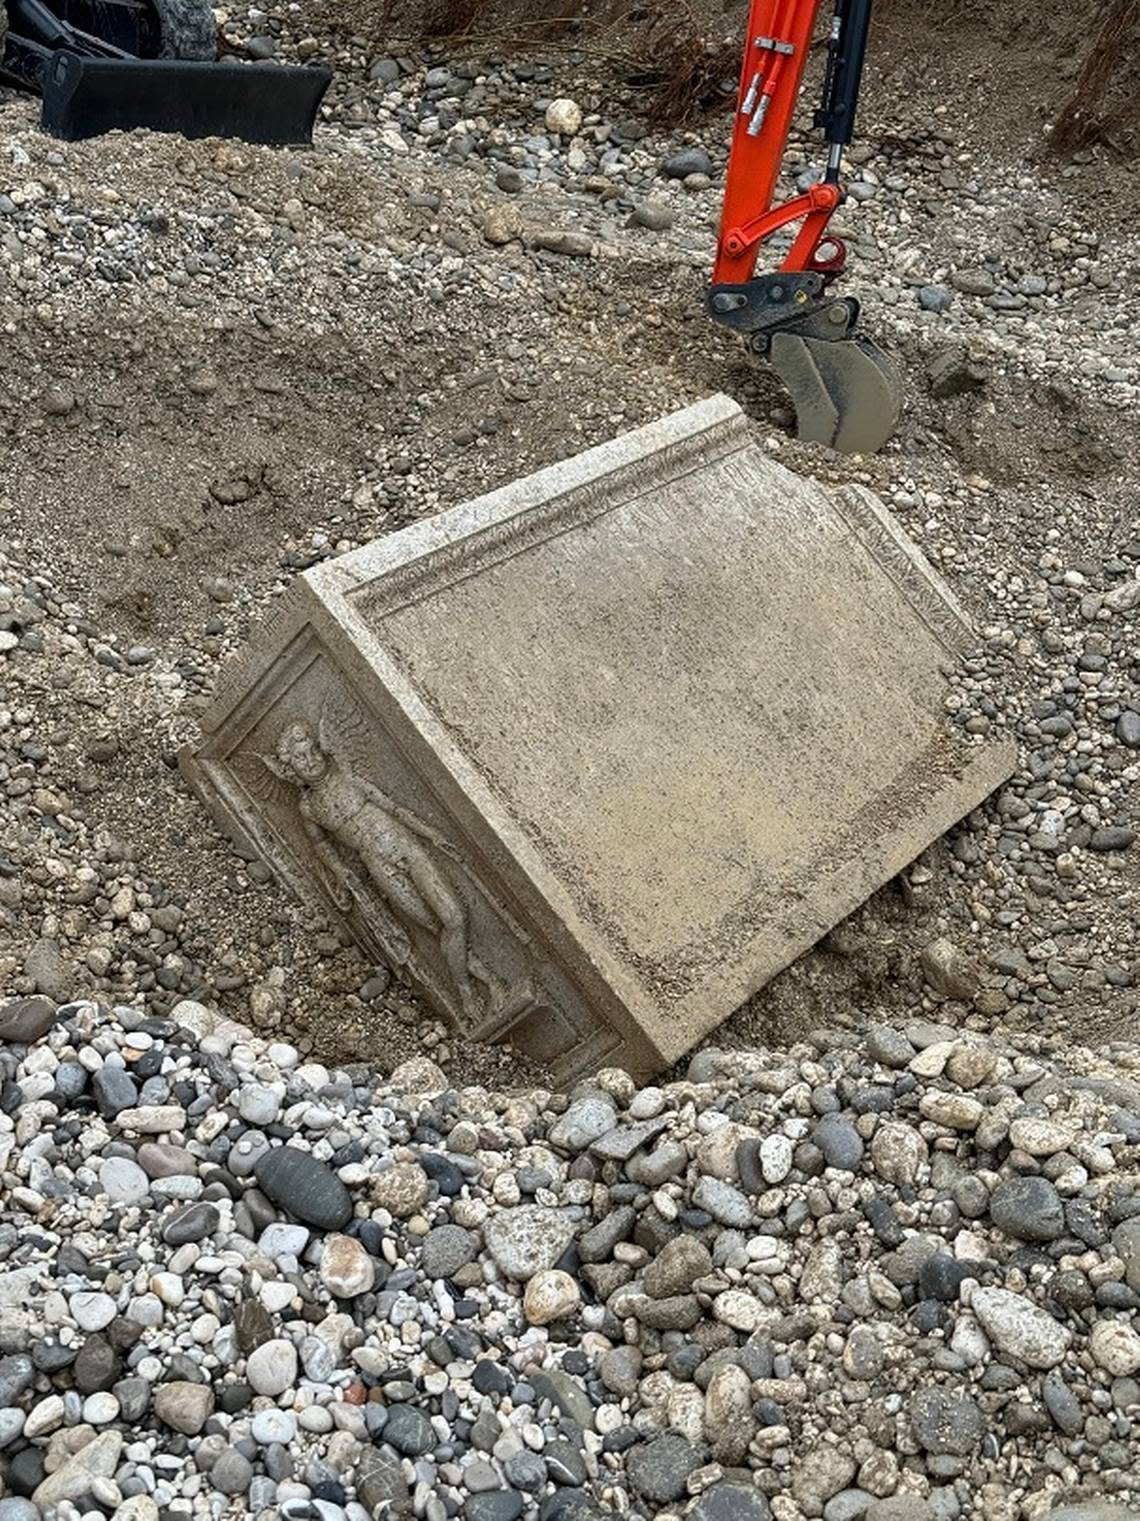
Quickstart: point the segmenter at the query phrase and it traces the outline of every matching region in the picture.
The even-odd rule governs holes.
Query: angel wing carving
[[[297,788],[289,779],[275,756],[249,751],[234,757],[232,764],[249,792],[261,801],[271,806],[291,808],[297,805]]]

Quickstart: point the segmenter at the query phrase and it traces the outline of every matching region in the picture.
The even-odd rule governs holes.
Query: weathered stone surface
[[[512,1279],[524,1281],[553,1266],[574,1237],[574,1222],[563,1210],[538,1205],[525,1205],[500,1211],[484,1224],[484,1238],[487,1249],[502,1272]]]
[[[108,1479],[115,1473],[123,1443],[123,1435],[117,1431],[108,1431],[95,1436],[93,1440],[67,1460],[37,1486],[31,1499],[44,1511],[66,1500],[77,1500],[89,1493],[93,1480]]]
[[[766,454],[737,405],[722,395],[308,571],[254,653],[224,685],[185,768],[222,822],[353,935],[370,958],[400,965],[423,996],[471,1038],[509,1039],[566,1078],[607,1063],[642,1074],[667,1066],[977,803],[1013,769],[1011,748],[971,743],[945,722],[946,666],[972,636],[950,593],[869,492],[854,486],[831,491],[791,474]],[[569,1148],[602,1136],[588,1126]]]
[[[1072,1340],[1072,1333],[1064,1325],[1017,1293],[997,1288],[979,1288],[972,1295],[971,1307],[987,1334],[1001,1350],[1019,1358],[1034,1369],[1049,1370],[1061,1362]]]

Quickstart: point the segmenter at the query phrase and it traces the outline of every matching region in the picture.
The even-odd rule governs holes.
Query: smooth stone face
[[[254,1174],[260,1187],[269,1198],[297,1219],[323,1230],[342,1230],[351,1220],[353,1211],[352,1200],[347,1189],[332,1169],[308,1153],[289,1146],[277,1146],[262,1155],[254,1167]]]
[[[359,1241],[346,1235],[334,1234],[327,1238],[323,1248],[319,1270],[322,1283],[339,1299],[351,1299],[368,1292],[373,1287],[375,1272],[373,1261]]]
[[[100,1291],[79,1291],[71,1296],[68,1307],[72,1317],[82,1330],[90,1332],[101,1331],[115,1318],[117,1308],[115,1300],[108,1294]]]
[[[122,1111],[137,1106],[138,1087],[133,1077],[124,1068],[107,1065],[94,1074],[91,1086],[99,1112],[104,1118],[113,1119]]]
[[[253,1467],[249,1460],[241,1453],[233,1449],[229,1449],[220,1455],[210,1472],[210,1481],[212,1486],[221,1493],[231,1496],[241,1495],[248,1491],[253,1475]]]
[[[591,1096],[573,1103],[563,1116],[551,1127],[548,1138],[551,1144],[563,1150],[575,1152],[587,1149],[591,1144],[613,1130],[616,1120],[616,1112],[611,1102],[598,1096]]]
[[[50,1030],[56,1019],[57,1005],[49,998],[38,995],[30,997],[9,999],[0,1005],[0,1042],[22,1045],[28,1045],[39,1039]]]
[[[246,1375],[255,1392],[261,1395],[276,1397],[292,1386],[296,1380],[298,1367],[297,1353],[293,1343],[282,1338],[274,1338],[257,1347],[247,1358]]]
[[[859,1167],[866,1146],[851,1120],[838,1116],[825,1116],[816,1127],[813,1136],[814,1143],[822,1152],[829,1167],[851,1171]]]
[[[470,1495],[464,1502],[463,1514],[467,1521],[517,1521],[524,1509],[524,1496],[508,1489]]]
[[[311,1236],[311,1231],[305,1226],[288,1222],[274,1222],[266,1227],[259,1236],[257,1244],[259,1253],[275,1261],[283,1257],[299,1258],[303,1254]]]
[[[383,1429],[383,1440],[402,1454],[415,1458],[428,1452],[436,1445],[437,1439],[430,1420],[423,1412],[410,1405],[397,1404],[390,1407],[388,1417]]]
[[[150,1181],[143,1169],[130,1159],[116,1156],[105,1159],[99,1169],[99,1185],[107,1197],[117,1203],[136,1204],[146,1198],[150,1190]]]
[[[527,1282],[524,1298],[524,1313],[529,1325],[542,1326],[571,1317],[580,1308],[581,1297],[577,1282],[569,1273],[556,1269],[547,1269],[536,1274]]]
[[[20,1353],[0,1358],[0,1407],[14,1406],[26,1391],[32,1387],[35,1377],[35,1371],[31,1358],[25,1354]]]
[[[0,1521],[41,1521],[41,1512],[38,1506],[28,1499],[19,1497],[11,1497],[4,1499],[0,1499]]]
[[[766,1496],[752,1486],[723,1481],[713,1485],[702,1493],[693,1509],[688,1514],[690,1521],[770,1521],[771,1510]]]
[[[250,1429],[253,1440],[260,1445],[267,1446],[273,1443],[286,1445],[294,1439],[297,1427],[296,1419],[292,1412],[273,1409],[259,1411],[252,1419]]]
[[[137,1161],[150,1178],[155,1180],[175,1176],[192,1176],[197,1174],[197,1162],[191,1153],[184,1148],[165,1143],[145,1142],[138,1148]]]
[[[974,638],[948,589],[871,494],[858,486],[829,490],[776,464],[731,399],[719,395],[299,575],[291,602],[203,720],[204,741],[183,760],[200,793],[315,905],[374,953],[402,967],[422,997],[467,1036],[489,1029],[555,1069],[559,1084],[608,1063],[642,1076],[669,1065],[992,791],[1014,766],[1013,747],[971,743],[946,721],[947,669]],[[708,174],[707,153],[690,148],[666,161],[669,175]],[[435,883],[426,930],[407,883]],[[553,247],[588,252],[581,234],[554,234]],[[790,913],[783,888],[803,883],[807,901]],[[592,786],[567,793],[568,774],[590,774]],[[593,1120],[564,1143],[585,1144]]]
[[[175,1246],[201,1241],[218,1230],[220,1222],[219,1211],[211,1202],[197,1202],[176,1209],[163,1221],[162,1238],[168,1245]]]
[[[380,1450],[374,1447],[365,1447],[358,1458],[355,1479],[358,1498],[370,1513],[377,1514],[380,1507],[386,1504],[394,1507],[406,1505],[410,1494],[400,1458],[389,1451]]]

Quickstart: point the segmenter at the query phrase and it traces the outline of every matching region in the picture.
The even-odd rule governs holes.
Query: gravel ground
[[[1140,1046],[1123,1043],[1098,1053],[1035,1036],[982,1038],[930,1020],[817,1031],[788,1050],[698,1052],[683,1079],[639,1090],[625,1072],[609,1068],[568,1096],[458,1088],[425,1056],[380,1079],[365,1066],[327,1067],[193,1002],[180,1001],[167,1018],[38,996],[0,1004],[0,1159],[12,1184],[0,1233],[0,1519],[145,1521],[221,1513],[336,1521],[416,1514],[430,1521],[603,1521],[604,1515],[689,1515],[696,1521],[1129,1521],[1139,1506]]]

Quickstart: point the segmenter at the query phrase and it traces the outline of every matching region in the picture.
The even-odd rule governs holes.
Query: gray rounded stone
[[[108,1064],[96,1072],[91,1082],[92,1091],[99,1113],[106,1119],[112,1119],[122,1111],[136,1106],[138,1102],[138,1087],[133,1077],[124,1068]]]
[[[610,1100],[599,1095],[591,1095],[574,1102],[551,1128],[548,1137],[550,1144],[561,1149],[575,1152],[585,1150],[590,1144],[615,1127],[617,1118],[615,1108]]]
[[[507,1458],[503,1465],[503,1471],[507,1480],[515,1489],[531,1493],[536,1493],[542,1490],[546,1482],[546,1465],[541,1456],[527,1449],[523,1449]]]
[[[823,1154],[828,1166],[847,1171],[854,1171],[860,1166],[865,1150],[865,1144],[852,1122],[841,1116],[827,1115],[816,1125],[812,1138],[815,1144]]]
[[[627,1458],[627,1474],[632,1486],[642,1498],[653,1503],[664,1504],[680,1499],[685,1493],[688,1476],[703,1463],[703,1453],[680,1434],[667,1433],[643,1445],[632,1449]]]
[[[424,1273],[433,1280],[450,1278],[463,1267],[474,1260],[478,1251],[476,1239],[468,1230],[453,1224],[447,1224],[436,1227],[428,1233],[423,1242],[421,1263]]]
[[[383,1429],[383,1440],[405,1456],[418,1457],[430,1451],[437,1443],[435,1431],[430,1420],[424,1413],[409,1405],[399,1404],[390,1407],[387,1420]]]
[[[977,1404],[966,1395],[952,1395],[939,1388],[926,1388],[918,1391],[911,1399],[909,1409],[911,1426],[916,1440],[927,1453],[938,1455],[948,1454],[959,1457],[967,1456],[979,1447],[986,1434],[985,1419]]]
[[[712,170],[711,160],[707,152],[699,148],[689,148],[677,152],[669,156],[662,162],[661,169],[662,174],[669,178],[683,179],[693,173],[710,174]]]
[[[150,1181],[142,1168],[129,1158],[114,1156],[104,1159],[99,1170],[99,1185],[103,1193],[113,1202],[127,1204],[140,1203],[150,1193]]]
[[[0,1500],[0,1521],[41,1521],[41,1513],[39,1507],[28,1499],[17,1497],[11,1497]]]
[[[200,1241],[216,1232],[220,1223],[220,1213],[213,1203],[197,1201],[176,1209],[165,1221],[162,1228],[162,1238],[165,1243],[176,1246]]]
[[[523,1495],[510,1490],[497,1490],[468,1496],[464,1504],[464,1515],[467,1521],[517,1521],[524,1509]]]
[[[703,1492],[697,1503],[688,1514],[688,1521],[770,1521],[771,1512],[767,1497],[754,1487],[723,1480]]]
[[[232,1447],[224,1451],[210,1470],[210,1481],[214,1488],[224,1494],[231,1496],[245,1494],[249,1489],[253,1474],[252,1463],[242,1454]]]
[[[50,1030],[57,1017],[57,1006],[53,1000],[43,996],[8,999],[0,1007],[0,1042],[27,1045],[39,1039]]]
[[[916,1055],[915,1048],[903,1033],[892,1026],[881,1024],[869,1026],[866,1037],[867,1054],[875,1061],[893,1069],[904,1069]]]
[[[35,1372],[31,1358],[25,1354],[16,1354],[0,1359],[0,1407],[7,1407],[15,1405],[23,1394],[32,1387],[35,1377]]]
[[[254,1172],[258,1184],[268,1197],[295,1218],[323,1230],[340,1230],[351,1221],[353,1210],[352,1200],[347,1189],[330,1167],[308,1153],[289,1146],[278,1146],[263,1154],[255,1163]]]
[[[1054,1185],[1043,1177],[1026,1176],[1005,1179],[994,1189],[990,1199],[990,1216],[993,1224],[1006,1234],[1022,1241],[1041,1242],[1053,1240],[1060,1236],[1065,1228],[1064,1206]]]

